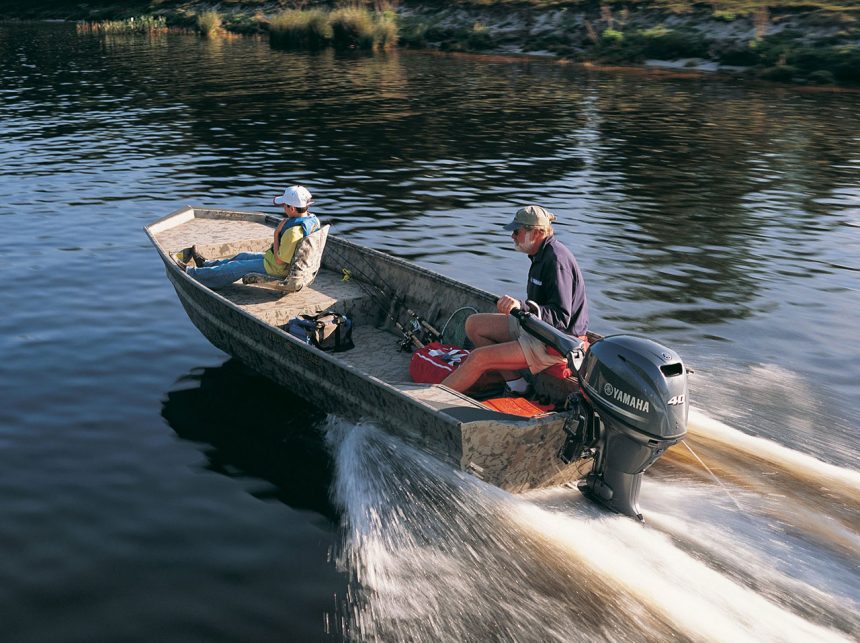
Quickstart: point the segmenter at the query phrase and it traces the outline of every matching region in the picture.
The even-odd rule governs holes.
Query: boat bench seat
[[[303,314],[314,314],[328,310],[332,310],[349,315],[355,323],[376,323],[378,312],[374,301],[356,283],[349,281],[344,282],[340,274],[323,269],[319,273],[313,283],[296,292],[286,294],[261,285],[236,283],[228,287],[219,289],[218,293],[241,307],[249,313],[271,325],[280,326],[287,324],[289,320]]]

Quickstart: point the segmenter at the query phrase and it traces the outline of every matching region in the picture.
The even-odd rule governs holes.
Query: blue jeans
[[[220,288],[231,284],[249,273],[259,273],[266,274],[263,253],[244,252],[227,259],[206,261],[203,267],[188,266],[185,272],[201,283],[212,289]]]

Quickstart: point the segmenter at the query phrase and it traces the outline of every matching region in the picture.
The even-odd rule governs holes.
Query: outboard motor
[[[682,439],[687,433],[688,401],[686,369],[677,353],[649,339],[627,335],[607,336],[591,345],[578,372],[581,391],[577,402],[577,423],[584,425],[570,432],[560,455],[564,459],[566,449],[594,449],[594,464],[592,470],[578,485],[582,492],[617,512],[642,519],[638,501],[642,475],[668,448]]]
[[[577,485],[584,494],[617,512],[644,520],[637,504],[642,475],[669,447],[682,439],[687,433],[688,403],[687,370],[676,352],[648,339],[630,335],[610,335],[591,344],[578,371],[573,364],[574,356],[580,351],[579,342],[527,313],[517,315],[524,329],[566,355],[572,371],[576,372],[581,392],[571,400],[571,415],[565,426],[566,440],[558,456],[567,463],[583,457],[594,457],[593,470]]]

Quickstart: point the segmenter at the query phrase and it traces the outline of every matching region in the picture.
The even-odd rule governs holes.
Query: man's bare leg
[[[478,347],[474,349],[462,365],[444,380],[442,384],[460,392],[466,392],[476,384],[485,373],[495,371],[507,372],[514,371],[527,367],[526,359],[518,341],[509,341],[504,343]]]
[[[477,313],[467,318],[465,325],[466,334],[473,343],[476,348],[516,341],[510,336],[509,316],[501,313]],[[492,374],[487,373],[486,384],[519,379],[520,373],[513,371],[503,371],[498,373],[497,377]],[[522,368],[528,367],[525,364]]]
[[[512,340],[509,330],[508,321],[508,316],[500,313],[478,313],[470,316],[466,319],[465,326],[466,334],[476,347],[479,347],[507,342]]]

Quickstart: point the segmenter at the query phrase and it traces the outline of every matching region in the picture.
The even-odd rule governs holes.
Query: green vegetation
[[[417,48],[423,48],[435,45],[444,51],[484,51],[498,46],[503,42],[492,35],[489,29],[481,22],[475,22],[469,26],[446,27],[437,22],[412,18],[401,20],[399,43],[403,46]]]
[[[806,44],[792,33],[783,33],[757,40],[750,41],[746,47],[737,47],[725,49],[718,54],[718,58],[723,64],[749,66],[757,69],[761,77],[771,80],[788,81],[804,81],[815,84],[823,84],[835,81],[847,84],[860,84],[860,48],[851,44],[828,45],[824,43]]]
[[[602,40],[610,45],[613,45],[622,43],[624,39],[624,33],[620,31],[610,28],[608,28],[603,31],[601,38]]]
[[[707,56],[710,46],[709,41],[696,32],[689,30],[675,30],[660,26],[643,30],[623,31],[609,28],[603,31],[593,48],[593,56],[596,61],[610,63],[641,62],[647,59],[669,60],[683,58],[702,58]]]
[[[398,21],[396,13],[392,11],[385,11],[378,14],[376,18],[375,31],[375,41],[378,47],[385,48],[391,48],[397,46],[399,35]]]
[[[329,15],[333,32],[333,45],[343,48],[353,48],[368,49],[373,48],[375,37],[375,22],[374,17],[368,10],[357,8],[345,8],[333,11]]]
[[[292,10],[280,13],[269,21],[269,32],[272,45],[287,48],[318,48],[328,46],[339,48],[366,49],[392,48],[397,43],[398,35],[396,16],[393,12],[372,12],[364,8],[347,7],[330,11],[318,9],[306,10]]]

